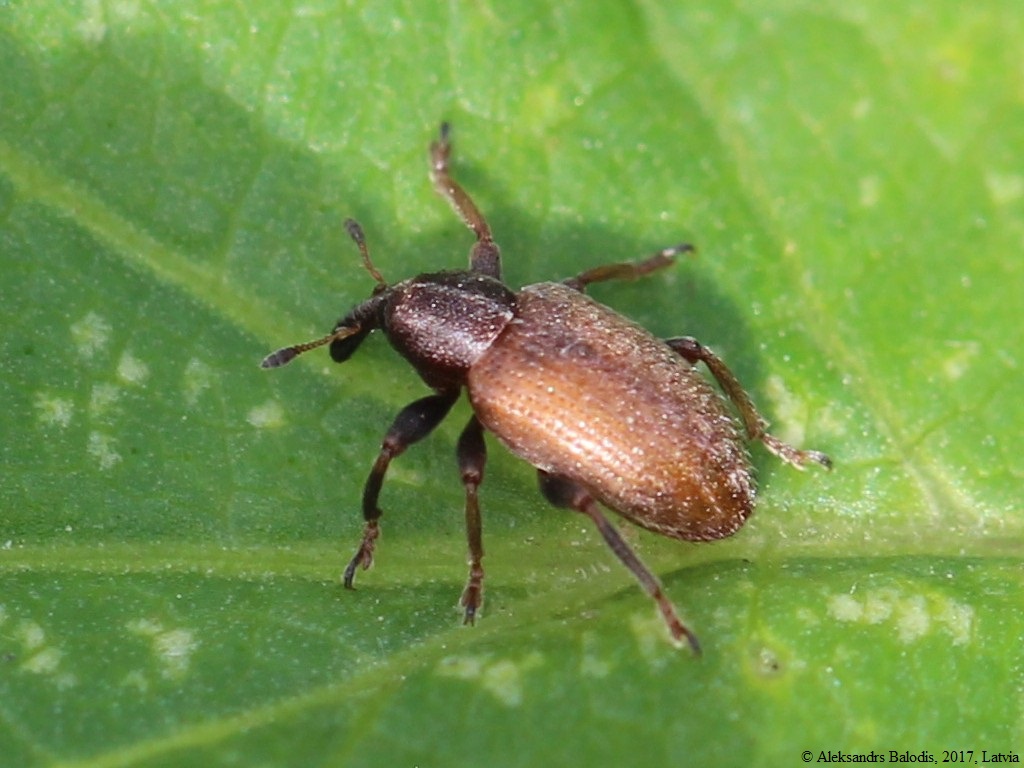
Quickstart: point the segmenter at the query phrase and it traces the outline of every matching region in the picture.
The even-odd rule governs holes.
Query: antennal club
[[[265,369],[280,367],[290,362],[299,355],[307,351],[356,334],[360,331],[359,327],[342,326],[331,333],[315,340],[282,348],[265,357],[261,362],[260,367]]]

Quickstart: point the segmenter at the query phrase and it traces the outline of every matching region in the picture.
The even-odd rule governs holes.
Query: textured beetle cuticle
[[[281,349],[262,359],[263,368],[280,367],[306,351],[328,344],[333,361],[347,362],[370,333],[378,329],[435,393],[402,408],[390,427],[364,485],[362,507],[365,525],[359,546],[343,572],[344,587],[353,588],[356,571],[372,566],[382,514],[378,499],[391,461],[433,431],[465,390],[473,412],[458,441],[456,453],[464,492],[469,574],[460,599],[464,624],[474,624],[483,605],[484,583],[482,525],[478,494],[487,461],[483,432],[489,431],[508,449],[537,468],[540,491],[551,504],[588,516],[611,550],[653,600],[673,641],[701,652],[696,636],[681,620],[659,582],[600,509],[602,505],[642,528],[678,540],[709,541],[729,536],[742,526],[754,509],[756,484],[744,440],[758,441],[781,460],[801,469],[811,462],[831,469],[831,460],[823,452],[798,449],[767,433],[767,424],[735,376],[719,357],[690,336],[659,340],[638,325],[584,295],[588,285],[604,281],[636,279],[665,268],[695,247],[686,243],[660,250],[645,260],[597,266],[557,283],[537,283],[514,291],[501,281],[501,252],[481,211],[450,174],[450,126],[444,122],[429,149],[431,182],[475,236],[467,269],[427,273],[389,285],[373,264],[362,228],[350,218],[344,224],[375,284],[370,296],[338,321],[329,335]],[[693,367],[702,362],[720,387],[720,393]]]

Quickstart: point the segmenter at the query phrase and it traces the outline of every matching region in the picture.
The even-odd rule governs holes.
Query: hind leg
[[[679,618],[674,606],[666,596],[658,579],[643,563],[614,526],[602,512],[593,497],[585,490],[567,478],[539,471],[540,486],[543,494],[556,507],[575,509],[591,518],[611,550],[639,582],[644,591],[654,600],[674,641],[679,645],[685,640],[696,654],[700,653],[699,643],[695,635]]]

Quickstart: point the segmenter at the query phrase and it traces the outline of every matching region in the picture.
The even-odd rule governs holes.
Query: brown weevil
[[[351,219],[345,225],[376,285],[370,298],[355,306],[321,339],[280,349],[261,361],[264,368],[280,367],[307,350],[327,344],[334,362],[346,362],[372,330],[380,330],[434,392],[402,409],[389,429],[364,487],[362,505],[365,527],[359,547],[343,574],[344,585],[351,589],[357,568],[372,565],[382,512],[377,503],[389,462],[441,423],[465,388],[474,413],[457,442],[457,459],[464,488],[470,576],[461,597],[465,623],[472,624],[482,604],[484,555],[478,493],[486,462],[485,430],[538,470],[541,491],[550,503],[588,515],[612,550],[655,601],[675,642],[700,650],[695,636],[679,618],[654,574],[641,561],[599,507],[600,503],[647,530],[676,539],[705,542],[729,536],[740,528],[753,510],[755,493],[751,464],[737,422],[723,398],[693,367],[703,361],[737,412],[748,440],[760,440],[774,455],[799,468],[810,462],[832,466],[825,453],[797,449],[768,434],[766,423],[732,372],[708,349],[689,336],[659,340],[646,330],[583,294],[589,283],[636,278],[667,266],[691,245],[668,248],[643,261],[599,266],[559,282],[528,285],[516,293],[502,282],[500,250],[482,213],[449,172],[449,126],[445,123],[430,148],[432,185],[477,236],[470,252],[469,269],[432,272],[389,285],[372,264],[362,229]]]

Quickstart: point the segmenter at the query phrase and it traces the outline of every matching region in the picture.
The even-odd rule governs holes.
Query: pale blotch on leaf
[[[611,665],[607,659],[600,656],[596,651],[594,634],[590,632],[585,632],[582,639],[582,652],[580,658],[580,674],[585,677],[600,679],[607,677],[612,671]]]
[[[149,369],[147,365],[126,351],[121,356],[117,368],[117,374],[119,379],[124,383],[136,386],[141,386],[149,376]]]
[[[827,609],[830,616],[837,621],[879,626],[891,626],[897,639],[903,644],[910,644],[939,632],[948,635],[953,645],[965,645],[970,641],[974,620],[974,611],[972,607],[941,594],[906,594],[895,588],[887,587],[854,594],[845,593],[830,596],[827,601]]]
[[[210,366],[197,358],[191,358],[185,367],[183,381],[184,391],[186,402],[190,405],[195,405],[203,393],[212,387],[214,380],[214,372]]]
[[[976,341],[947,341],[946,345],[951,351],[942,362],[941,369],[946,378],[952,381],[960,380],[969,370],[972,364],[981,352],[980,344]]]
[[[785,670],[779,655],[775,650],[767,645],[757,645],[750,650],[750,667],[759,678],[773,678],[781,676]]]
[[[669,660],[678,656],[676,647],[682,647],[684,642],[674,643],[666,631],[665,623],[661,616],[655,612],[650,613],[634,614],[630,617],[629,625],[636,642],[639,654],[652,669],[662,668]]]
[[[103,41],[107,31],[107,26],[99,19],[93,17],[82,20],[76,27],[76,32],[86,43],[97,44]]]
[[[523,700],[523,679],[526,673],[541,666],[543,662],[543,656],[535,651],[518,660],[504,659],[492,662],[490,656],[470,656],[448,657],[440,661],[435,671],[440,677],[454,678],[476,683],[503,705],[510,707],[519,706]]]
[[[39,420],[43,425],[64,428],[68,427],[74,414],[74,404],[70,399],[46,393],[37,393],[35,402]]]
[[[951,600],[945,600],[938,607],[936,614],[936,619],[951,634],[953,645],[966,645],[970,640],[974,622],[974,609],[969,605]]]
[[[154,638],[154,648],[162,662],[164,676],[168,678],[179,678],[187,672],[190,664],[191,656],[197,645],[192,632],[185,629],[175,629],[159,633]]]
[[[59,667],[64,655],[62,651],[52,644],[47,643],[45,632],[39,624],[30,620],[23,620],[16,628],[14,634],[21,646],[23,659],[19,668],[25,672],[46,677],[62,689],[72,687],[76,681],[74,676],[69,673],[59,674]]]
[[[865,208],[873,208],[879,203],[881,187],[878,176],[867,176],[861,178],[858,183],[860,205]]]
[[[820,618],[817,613],[810,609],[805,607],[797,608],[795,615],[803,624],[810,626],[815,626],[820,624]]]
[[[161,675],[167,679],[178,679],[184,676],[189,669],[192,655],[198,645],[191,630],[181,628],[165,629],[160,622],[149,619],[139,619],[126,624],[127,631],[135,635],[150,639],[151,649],[160,667]]]
[[[45,641],[45,632],[39,624],[30,620],[26,620],[19,623],[16,631],[16,635],[24,651],[35,651],[44,645]]]
[[[1024,195],[1024,176],[1018,173],[1010,172],[989,171],[985,175],[985,183],[991,200],[997,205],[1005,205],[1015,202]]]
[[[863,606],[859,601],[850,595],[846,594],[840,594],[829,597],[828,609],[831,616],[840,621],[846,621],[850,622],[862,620],[863,615]]]
[[[820,407],[816,407],[812,415],[815,431],[819,433],[829,434],[835,437],[840,437],[845,435],[852,424],[856,424],[856,418],[851,409],[832,402]]]
[[[768,377],[765,384],[766,393],[771,401],[772,409],[779,425],[783,425],[777,436],[793,445],[799,445],[805,442],[805,431],[803,426],[806,422],[809,410],[807,403],[789,390],[781,376],[773,374]]]
[[[925,636],[930,632],[931,617],[923,596],[917,595],[905,599],[896,618],[896,624],[899,640],[904,643],[911,643]]]
[[[249,424],[259,429],[263,429],[278,428],[284,425],[285,421],[284,412],[280,404],[276,401],[271,400],[252,408],[248,413],[246,418]]]
[[[90,395],[89,410],[90,415],[94,417],[99,417],[108,413],[121,396],[122,392],[122,388],[114,384],[108,383],[99,383],[93,387]]]
[[[22,670],[35,674],[49,675],[56,672],[63,655],[59,649],[51,647],[46,647],[25,659],[20,666]]]
[[[855,101],[850,111],[851,117],[855,120],[862,120],[868,116],[871,112],[873,107],[872,99],[865,97]]]
[[[149,693],[149,682],[145,675],[139,670],[133,670],[125,675],[121,682],[122,687],[130,688],[141,694]]]
[[[101,470],[109,470],[122,460],[121,456],[115,449],[116,441],[113,437],[99,432],[93,431],[88,435],[87,450],[88,454],[97,462]]]
[[[84,317],[72,324],[70,328],[72,341],[79,355],[85,359],[91,359],[97,352],[101,350],[110,342],[111,327],[109,323],[95,312],[89,312]]]
[[[863,607],[863,618],[867,623],[878,624],[888,619],[892,614],[894,606],[898,600],[898,593],[893,589],[884,588],[871,591],[865,595]]]

